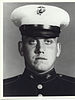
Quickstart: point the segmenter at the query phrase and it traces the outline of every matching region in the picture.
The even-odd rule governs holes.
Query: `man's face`
[[[57,38],[37,38],[27,37],[23,37],[23,52],[26,64],[28,65],[31,70],[34,70],[38,72],[45,72],[53,68],[54,67],[54,63],[57,56],[58,57],[60,53],[60,50],[59,43],[57,43]]]

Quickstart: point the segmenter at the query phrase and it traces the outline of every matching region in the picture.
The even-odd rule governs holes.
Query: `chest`
[[[65,95],[69,95],[74,94],[75,87],[69,83],[65,81],[57,79],[57,78],[43,82],[39,82],[35,80],[35,81],[31,79],[27,79],[23,81],[23,80],[17,84],[16,88],[16,92],[17,91],[19,95],[23,95],[30,96],[28,95],[34,96],[32,95],[36,96],[39,95],[52,96]]]

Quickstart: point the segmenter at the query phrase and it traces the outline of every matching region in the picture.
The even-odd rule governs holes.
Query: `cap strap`
[[[60,29],[60,27],[56,26],[50,26],[47,28],[44,27],[44,25],[36,25],[38,26],[32,25],[23,25],[19,27],[20,30],[22,35],[33,37],[59,37]]]

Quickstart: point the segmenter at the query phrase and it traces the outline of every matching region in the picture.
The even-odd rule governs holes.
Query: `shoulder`
[[[68,75],[58,74],[57,72],[57,77],[61,80],[66,82],[73,83],[75,84],[75,77],[67,76]]]
[[[3,85],[8,85],[14,83],[20,79],[22,75],[20,75],[6,79],[3,80]]]

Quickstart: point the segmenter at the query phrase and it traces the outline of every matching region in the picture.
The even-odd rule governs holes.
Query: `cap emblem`
[[[41,6],[40,5],[37,9],[37,14],[40,15],[44,12],[46,11],[45,7]]]

